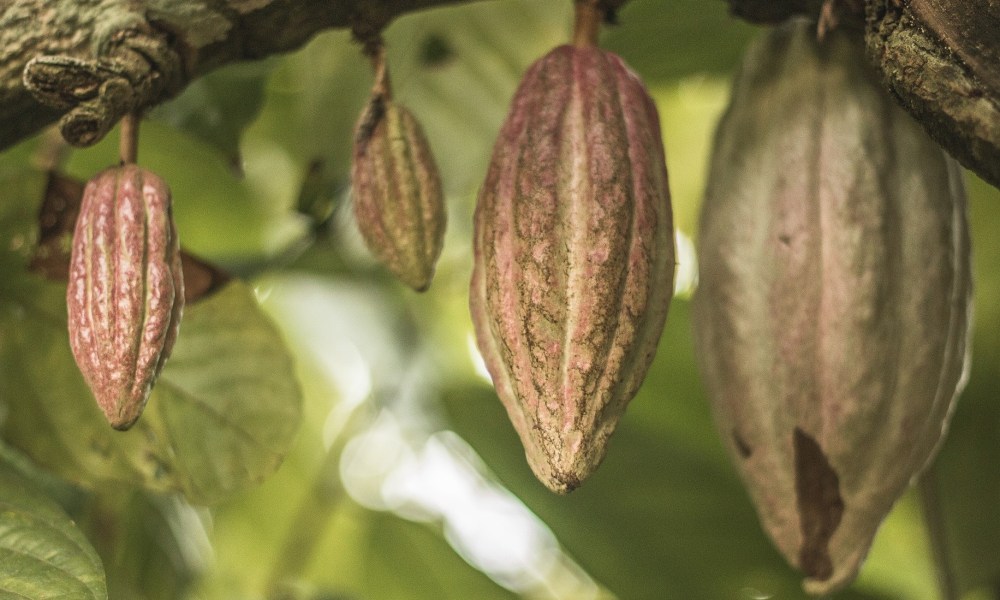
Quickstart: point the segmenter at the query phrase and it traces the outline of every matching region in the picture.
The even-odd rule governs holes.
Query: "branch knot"
[[[85,58],[63,55],[44,55],[35,57],[26,64],[23,74],[24,85],[39,102],[65,112],[59,122],[60,131],[69,144],[80,147],[92,145],[104,137],[121,117],[129,113],[138,112],[179,92],[185,79],[180,57],[160,35],[148,28],[130,28],[113,32],[102,45],[99,56]]]

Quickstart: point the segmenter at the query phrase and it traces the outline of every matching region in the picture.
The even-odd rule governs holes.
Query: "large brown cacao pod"
[[[421,127],[412,114],[385,93],[375,92],[356,127],[352,171],[353,198],[355,214],[359,229],[372,253],[399,279],[417,291],[423,291],[429,288],[442,247],[446,224],[446,211],[439,173],[428,143]]]
[[[700,231],[700,284],[693,303],[698,358],[720,432],[749,491],[763,525],[787,560],[806,574],[806,591],[824,595],[852,582],[885,515],[933,455],[943,437],[955,399],[965,380],[971,311],[970,248],[962,174],[957,165],[884,92],[866,63],[861,38],[837,30],[818,44],[813,24],[795,21],[771,32],[751,48],[735,81],[732,101],[717,131]]]
[[[474,250],[475,255],[470,304],[479,346],[499,396],[521,438],[529,464],[539,479],[554,492],[565,493],[578,486],[600,463],[617,422],[640,385],[655,352],[671,297],[674,268],[673,228],[663,148],[656,109],[639,78],[615,55],[595,47],[561,46],[540,59],[525,73],[497,142],[475,214]]]
[[[153,385],[174,344],[184,304],[184,290],[177,233],[172,219],[170,191],[164,181],[154,174],[135,165],[126,165],[105,170],[89,181],[85,189],[73,237],[67,296],[69,338],[75,359],[98,403],[111,425],[117,429],[127,429],[139,418]]]

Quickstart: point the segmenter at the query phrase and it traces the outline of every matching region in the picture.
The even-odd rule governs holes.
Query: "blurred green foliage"
[[[97,599],[106,597],[106,584],[100,558],[61,507],[41,490],[13,464],[5,460],[0,460],[0,588],[0,593],[9,598],[37,598],[52,597]]]
[[[348,211],[352,131],[371,84],[370,68],[346,32],[326,32],[300,51],[259,64],[234,66],[204,77],[143,125],[139,161],[170,182],[181,241],[187,249],[245,278],[188,309],[174,356],[138,428],[124,435],[105,428],[70,358],[61,303],[65,287],[26,272],[45,180],[32,159],[49,142],[34,139],[0,156],[0,403],[4,443],[24,452],[35,470],[18,470],[0,457],[0,553],[34,544],[70,562],[57,585],[83,585],[102,598],[103,580],[92,559],[101,554],[111,598],[229,598],[390,599],[495,598],[750,599],[803,597],[798,578],[770,545],[717,438],[693,360],[687,300],[675,299],[651,374],[623,420],[603,467],[568,498],[550,495],[531,475],[512,427],[471,354],[467,297],[472,209],[506,106],[525,67],[570,34],[571,2],[497,0],[407,14],[385,31],[394,90],[423,123],[442,170],[449,206],[449,232],[436,279],[427,294],[416,295],[383,273],[363,248]],[[660,108],[678,230],[694,237],[714,123],[726,103],[730,75],[754,29],[727,17],[724,2],[632,0],[602,39],[644,78]],[[970,177],[976,277],[977,322],[971,376],[936,465],[951,552],[967,599],[1000,598],[1000,402],[1000,192]],[[927,539],[915,498],[907,495],[885,523],[858,582],[838,599],[937,599]],[[116,160],[116,141],[110,137],[95,147],[72,153],[62,168],[82,180]],[[34,472],[41,468],[85,489],[61,494]],[[0,556],[0,593],[19,577]],[[19,573],[47,583],[53,567],[42,564]],[[520,576],[489,552],[521,556]],[[524,522],[523,546],[501,525]],[[51,527],[68,537],[48,542]]]

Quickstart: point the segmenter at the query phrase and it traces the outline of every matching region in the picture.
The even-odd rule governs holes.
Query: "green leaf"
[[[668,3],[657,0],[633,0],[625,5],[618,15],[620,26],[607,28],[601,44],[608,49],[620,53],[644,78],[648,83],[673,82],[681,78],[694,75],[730,73],[738,62],[743,48],[758,29],[728,15],[726,3],[719,1],[706,2],[702,0],[672,0]]]
[[[157,409],[171,443],[171,451],[181,458],[184,469],[177,474],[189,498],[204,500],[233,492],[249,483],[257,483],[277,468],[293,439],[301,417],[301,397],[289,356],[277,330],[259,309],[251,289],[237,281],[203,304],[194,305],[185,317],[189,328],[186,338],[180,337],[172,357],[165,367],[158,386]]]
[[[207,567],[211,559],[211,551],[204,525],[196,510],[177,495],[160,495],[114,487],[91,495],[79,521],[80,528],[92,539],[106,569],[109,597],[133,600],[172,600],[185,597],[190,588]]]
[[[274,61],[259,61],[228,66],[198,79],[191,83],[180,96],[157,108],[151,113],[152,117],[163,121],[214,147],[234,166],[239,165],[239,145],[243,131],[258,114],[263,103],[265,84]]]
[[[9,598],[54,599],[58,598],[89,599],[107,599],[104,571],[100,559],[84,536],[60,507],[6,462],[0,461],[0,597]]]
[[[346,30],[320,34],[303,49],[284,58],[272,73],[265,95],[265,102],[259,118],[247,129],[243,146],[248,158],[254,153],[274,154],[281,151],[284,160],[292,160],[299,169],[300,181],[305,175],[311,163],[323,163],[324,184],[334,187],[345,186],[349,180],[353,127],[369,94],[371,81],[369,64]]]
[[[69,479],[92,487],[108,481],[122,481],[159,491],[180,490],[193,502],[212,503],[263,480],[278,467],[294,436],[300,419],[301,401],[290,358],[276,329],[259,309],[252,291],[244,283],[232,282],[216,294],[186,309],[176,346],[155,387],[146,410],[138,424],[127,432],[116,432],[104,421],[71,356],[65,326],[65,286],[36,282],[0,312],[0,376],[10,392],[4,396],[9,414],[2,427],[5,437],[36,460]]]

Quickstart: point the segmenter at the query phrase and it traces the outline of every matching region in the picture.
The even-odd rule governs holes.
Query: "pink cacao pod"
[[[962,173],[956,165],[884,91],[866,63],[861,39],[850,32],[834,31],[818,44],[813,24],[796,21],[771,32],[751,48],[735,81],[732,101],[718,129],[701,223],[699,287],[693,305],[697,355],[718,426],[767,531],[789,563],[806,573],[805,590],[822,596],[849,584],[855,577],[886,514],[935,453],[964,380],[968,352],[971,309],[970,245]]]
[[[85,188],[73,239],[67,294],[68,322],[70,344],[77,363],[104,414],[114,428],[123,430],[131,427],[141,414],[153,385],[174,344],[184,304],[184,292],[178,240],[172,217],[170,192],[165,182],[154,174],[135,165],[108,168],[94,177]]]
[[[638,77],[615,55],[595,47],[561,46],[538,61],[525,74],[498,138],[475,213],[474,262],[470,304],[479,346],[499,396],[522,440],[529,465],[544,484],[559,494],[573,490],[599,466],[620,416],[639,388],[655,352],[672,294],[674,267],[673,227],[663,147],[656,108]]]
[[[446,211],[440,177],[429,145],[419,123],[407,109],[382,93],[375,93],[356,127],[352,171],[353,198],[356,221],[369,249],[396,277],[417,291],[425,291],[430,285],[442,247],[446,224]]]

